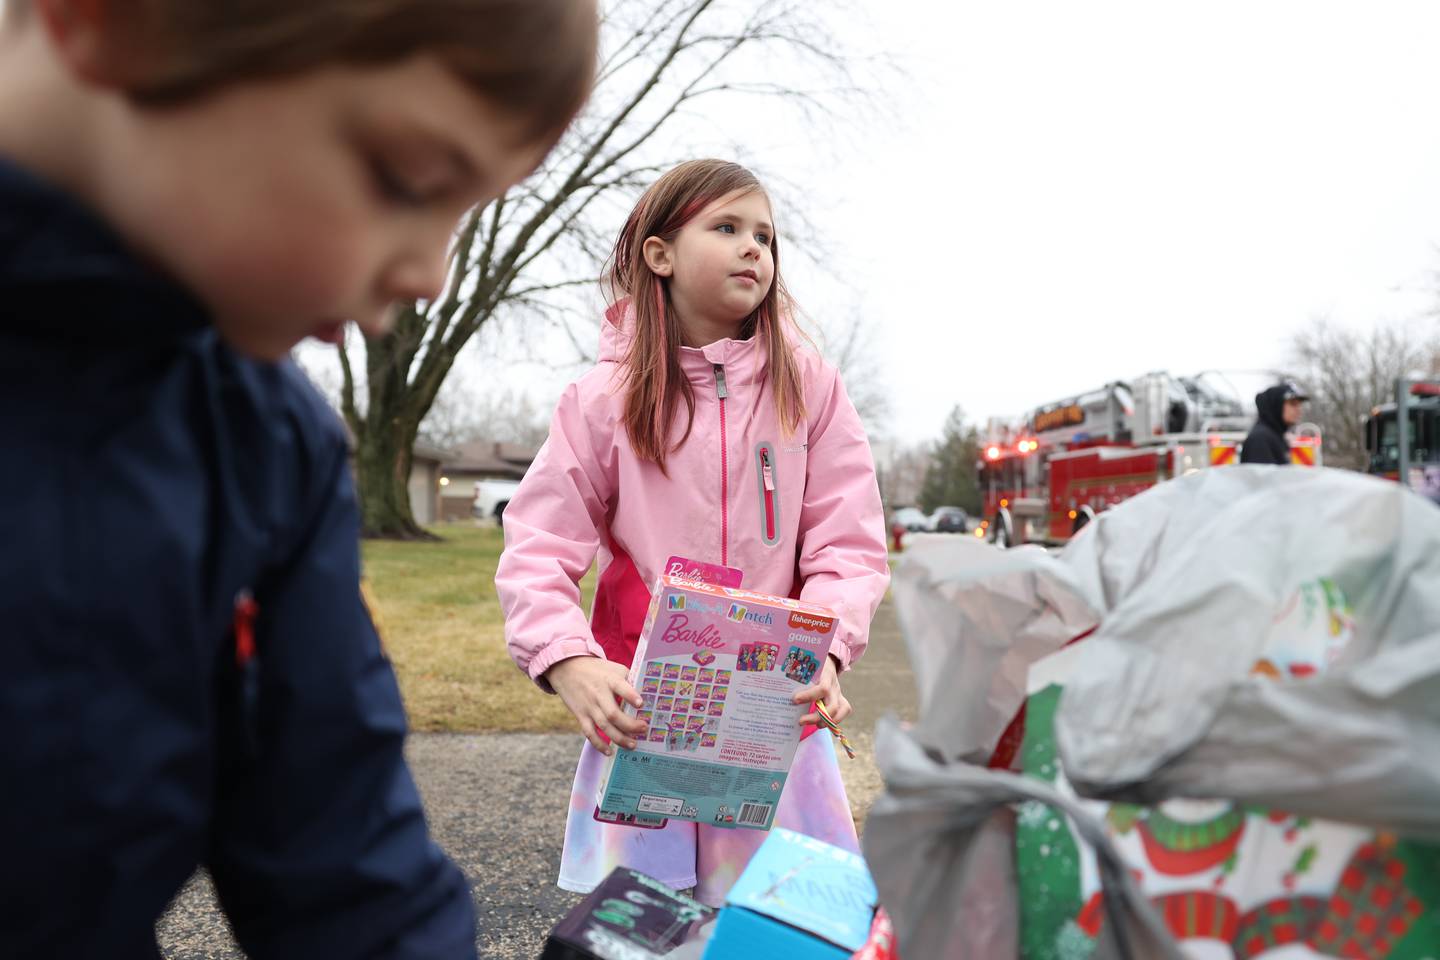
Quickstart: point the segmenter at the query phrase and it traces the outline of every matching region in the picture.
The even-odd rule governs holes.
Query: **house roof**
[[[424,441],[417,440],[412,449],[412,457],[413,461],[445,464],[455,456],[455,450],[430,444]],[[346,440],[348,452],[353,457],[357,446],[355,437],[349,426],[342,418],[341,423]]]
[[[449,472],[522,477],[539,451],[526,446],[482,440],[473,440],[459,445],[444,462],[444,468]]]
[[[416,441],[412,449],[413,459],[417,461],[426,461],[443,464],[449,461],[456,454],[453,450],[429,444],[423,441]]]

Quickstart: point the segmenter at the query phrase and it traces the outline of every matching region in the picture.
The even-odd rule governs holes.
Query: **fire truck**
[[[978,468],[985,518],[976,534],[1004,547],[1027,542],[1062,545],[1101,512],[1170,478],[1238,462],[1240,448],[1255,418],[1216,375],[1176,376],[1154,372],[1129,380],[1112,382],[1092,391],[1039,406],[1015,421],[990,420]],[[1321,463],[1321,433],[1314,424],[1301,424],[1290,434],[1292,462],[1310,467]]]
[[[1440,376],[1427,379],[1403,378],[1395,382],[1395,402],[1375,406],[1365,423],[1368,460],[1367,472],[1403,483],[1440,503]],[[1409,427],[1402,434],[1398,425],[1403,422]]]

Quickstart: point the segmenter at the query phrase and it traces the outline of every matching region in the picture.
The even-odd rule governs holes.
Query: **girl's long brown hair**
[[[758,179],[743,166],[722,160],[695,160],[672,168],[645,191],[627,220],[614,247],[605,281],[612,299],[630,298],[636,321],[623,362],[625,391],[624,420],[631,446],[639,457],[656,463],[664,472],[668,453],[684,444],[693,426],[696,397],[679,361],[682,329],[671,302],[668,281],[651,271],[642,253],[645,240],[653,236],[671,243],[685,224],[716,200],[737,192],[757,193],[769,199]],[[790,332],[796,308],[781,278],[778,237],[771,237],[770,249],[774,260],[774,279],[761,304],[741,323],[740,338],[762,337],[767,355],[766,377],[772,390],[782,429],[793,434],[805,417],[803,384]],[[671,428],[682,400],[686,408],[686,427],[678,439],[670,443]]]

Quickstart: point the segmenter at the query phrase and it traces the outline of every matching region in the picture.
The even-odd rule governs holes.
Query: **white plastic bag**
[[[1208,471],[1162,485],[1100,516],[1058,556],[1035,548],[1001,552],[968,540],[917,543],[894,578],[897,602],[921,687],[922,719],[913,731],[883,725],[876,742],[888,788],[866,824],[865,848],[884,902],[895,918],[902,956],[999,956],[967,953],[956,920],[961,892],[973,883],[977,829],[1001,805],[1029,796],[1066,811],[1104,864],[1115,858],[1102,832],[1083,815],[1017,778],[962,762],[984,760],[1024,699],[1028,666],[1092,627],[1060,702],[1055,732],[1068,779],[1083,795],[1148,804],[1179,796],[1241,800],[1429,839],[1440,837],[1440,509],[1396,485],[1342,471],[1241,467]],[[1328,576],[1354,605],[1355,637],[1324,677],[1258,682],[1250,676],[1277,608],[1303,584]],[[1109,930],[1117,933],[1095,956],[1177,957],[1173,943],[1122,872],[1104,869]]]

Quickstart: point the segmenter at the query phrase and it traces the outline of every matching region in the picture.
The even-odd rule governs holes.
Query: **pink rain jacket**
[[[691,436],[667,460],[668,476],[633,452],[623,422],[622,360],[634,314],[623,303],[608,310],[602,326],[600,361],[594,369],[566,389],[553,416],[549,438],[504,512],[505,548],[496,576],[511,657],[544,688],[543,673],[560,659],[589,654],[630,665],[648,607],[650,589],[668,558],[675,556],[740,568],[746,589],[824,604],[838,613],[841,627],[831,651],[846,668],[861,655],[868,641],[869,624],[889,582],[882,507],[867,437],[836,371],[809,351],[800,350],[807,418],[794,436],[781,430],[768,380],[763,342],[725,339],[701,348],[681,347],[679,361],[694,390],[696,406]],[[589,623],[581,608],[578,584],[599,552],[599,578]],[[685,408],[681,403],[677,430],[683,431]]]

